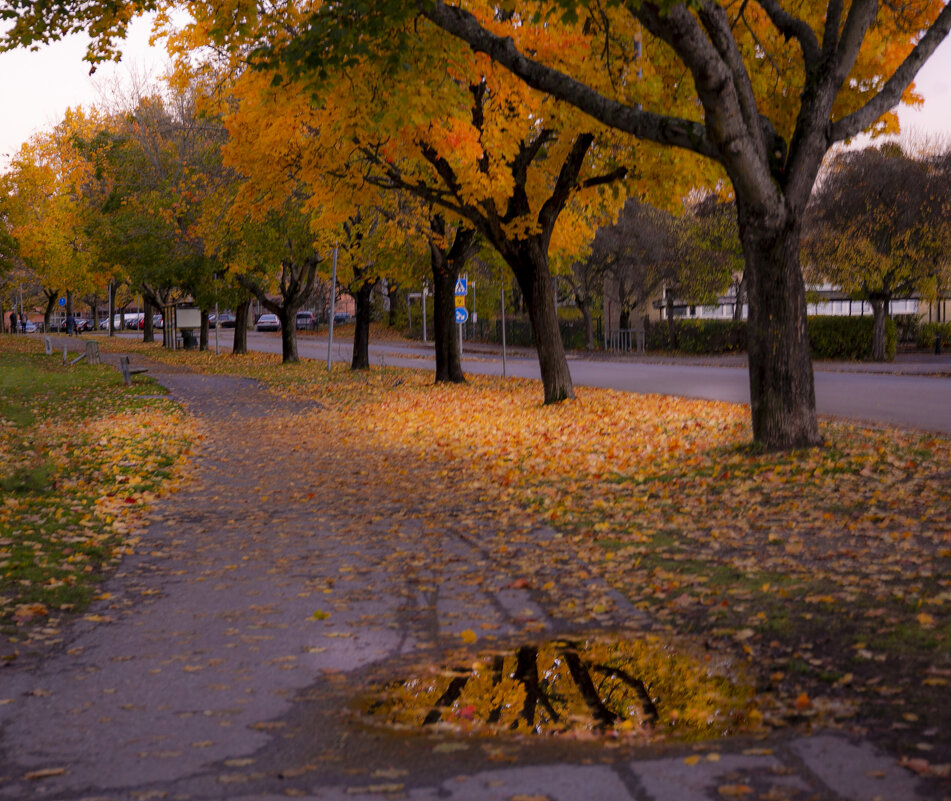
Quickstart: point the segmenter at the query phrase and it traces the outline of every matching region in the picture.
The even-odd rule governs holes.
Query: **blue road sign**
[[[468,321],[468,310],[464,307],[456,307],[455,310],[455,322],[458,324],[462,324]]]
[[[66,304],[66,298],[61,296],[58,300],[58,305],[61,306],[65,306]]]
[[[457,296],[465,296],[467,293],[467,277],[460,276],[457,280],[455,284],[454,293]]]

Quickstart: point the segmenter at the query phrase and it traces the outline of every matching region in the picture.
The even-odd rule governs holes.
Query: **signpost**
[[[458,276],[454,289],[455,301],[455,321],[459,326],[459,348],[460,358],[462,355],[463,325],[468,319],[468,312],[466,308],[467,282],[467,276]]]

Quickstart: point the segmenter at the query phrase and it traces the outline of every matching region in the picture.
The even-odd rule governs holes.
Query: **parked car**
[[[153,314],[153,327],[158,328],[162,328],[164,323],[163,318],[161,314]],[[144,330],[145,320],[144,315],[140,315],[136,323],[136,327],[140,330]]]
[[[276,314],[266,313],[259,317],[255,326],[257,331],[279,331],[281,327],[279,319]]]
[[[344,312],[336,312],[334,315],[334,323],[337,324],[347,323],[350,319],[350,315]]]
[[[76,333],[90,331],[92,328],[90,321],[84,318],[74,318],[75,330]]]
[[[231,328],[235,327],[235,315],[229,312],[223,312],[218,315],[212,314],[209,315],[209,328],[215,328],[219,325],[224,328],[230,327]]]
[[[312,311],[299,311],[296,316],[296,330],[314,330],[316,323],[316,319]]]
[[[20,327],[23,333],[36,333],[38,330],[37,325],[33,322],[27,319]]]

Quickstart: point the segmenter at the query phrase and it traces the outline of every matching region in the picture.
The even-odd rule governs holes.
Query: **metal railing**
[[[605,349],[614,352],[636,352],[642,355],[645,351],[645,331],[634,329],[605,329]]]

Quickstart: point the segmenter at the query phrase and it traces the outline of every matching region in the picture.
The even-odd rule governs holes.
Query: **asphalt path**
[[[951,357],[920,356],[888,365],[823,362],[815,366],[817,410],[820,415],[892,426],[904,426],[951,434]],[[660,394],[749,404],[748,370],[737,357],[705,360],[714,364],[697,364],[697,360],[611,359],[591,359],[573,354],[568,358],[575,385],[608,388],[644,394]],[[396,343],[370,344],[371,364],[434,369],[433,346]],[[499,349],[463,344],[463,368],[469,374],[502,375],[502,361]],[[540,378],[537,360],[531,350],[515,349],[506,356],[506,375],[534,379]],[[300,357],[327,360],[327,338],[302,335],[297,342]],[[257,351],[281,353],[280,334],[249,332],[249,348]],[[334,361],[350,361],[352,351],[349,330],[335,337],[331,355]],[[224,351],[230,351],[233,331],[221,329],[218,346]],[[214,331],[210,343],[214,348]]]

